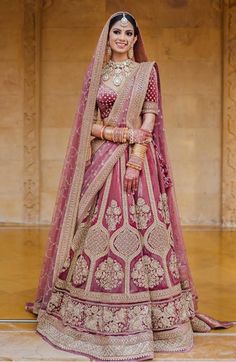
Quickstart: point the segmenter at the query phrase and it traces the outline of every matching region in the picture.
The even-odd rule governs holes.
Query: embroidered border
[[[118,336],[107,336],[82,332],[77,331],[67,326],[62,328],[61,322],[52,316],[49,317],[45,312],[41,312],[40,319],[37,329],[38,332],[56,346],[63,350],[96,358],[106,361],[124,361],[148,358],[154,358],[154,352],[171,352],[188,350],[192,347],[193,341],[193,333],[189,322],[183,324],[174,329],[161,332],[154,332],[149,331],[132,335]]]
[[[147,113],[151,113],[158,114],[158,107],[156,102],[146,101],[145,101],[143,105],[142,112],[142,114]]]

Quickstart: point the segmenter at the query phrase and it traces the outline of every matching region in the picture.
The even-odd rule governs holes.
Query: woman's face
[[[131,23],[129,21],[128,23],[125,27],[120,25],[120,21],[117,21],[112,27],[110,30],[109,35],[109,44],[113,52],[119,53],[122,54],[128,53],[129,49],[133,46],[137,39],[137,36],[134,35],[134,29]]]

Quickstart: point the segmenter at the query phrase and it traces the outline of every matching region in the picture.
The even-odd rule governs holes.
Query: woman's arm
[[[142,170],[143,164],[148,146],[148,142],[135,142],[133,147],[132,152],[127,163],[127,167],[124,179],[124,188],[128,193],[137,191],[138,187],[138,180],[140,171]],[[143,121],[140,130],[145,130],[152,135],[154,127],[156,114],[158,113],[158,101],[158,95],[157,78],[155,69],[153,68],[150,75],[148,87],[142,111],[142,119]],[[149,143],[151,140],[149,138]]]

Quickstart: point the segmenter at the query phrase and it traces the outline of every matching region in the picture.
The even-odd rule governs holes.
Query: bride
[[[157,63],[147,61],[140,31],[133,16],[128,13],[119,12],[111,16],[103,28],[95,52],[84,79],[81,97],[70,139],[63,169],[36,300],[26,306],[28,310],[38,315],[37,332],[54,345],[64,350],[102,360],[141,360],[153,358],[155,352],[189,351],[193,344],[193,331],[207,331],[215,327],[227,327],[233,324],[219,322],[199,313],[197,307],[197,297],[187,261],[178,213],[162,115],[160,82]]]

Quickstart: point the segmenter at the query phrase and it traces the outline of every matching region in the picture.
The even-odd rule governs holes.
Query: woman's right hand
[[[140,128],[136,128],[138,129],[132,129],[132,140],[129,139],[129,141],[132,141],[132,143],[149,143],[152,139],[152,133],[150,131]]]
[[[140,171],[130,167],[127,167],[126,170],[124,180],[124,192],[125,190],[128,194],[137,192],[138,187],[138,180],[140,172]]]

